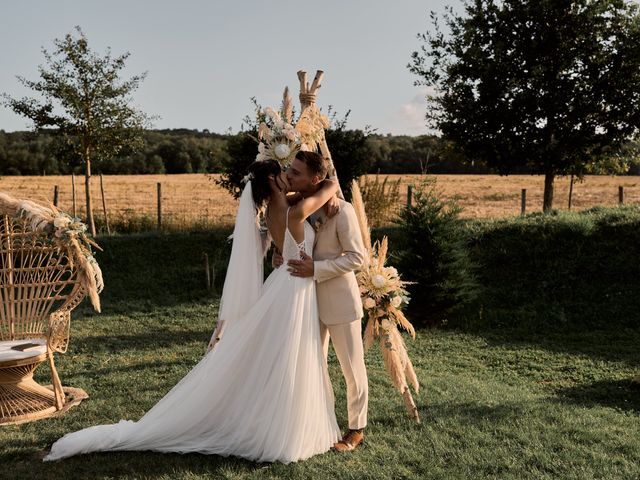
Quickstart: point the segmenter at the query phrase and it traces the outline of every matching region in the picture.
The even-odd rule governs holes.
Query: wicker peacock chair
[[[89,250],[83,244],[85,237],[83,231],[71,229],[81,225],[53,207],[47,208],[28,201],[20,201],[0,192],[0,424],[12,424],[25,422],[53,415],[80,403],[87,395],[83,390],[62,386],[54,362],[54,352],[66,353],[69,340],[70,312],[89,294],[96,310],[100,310],[98,294],[102,287],[101,273]],[[48,387],[38,384],[33,378],[34,370],[44,361],[48,362],[51,371],[52,385]]]

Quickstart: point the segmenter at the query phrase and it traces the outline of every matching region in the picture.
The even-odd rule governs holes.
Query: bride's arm
[[[291,207],[291,215],[299,220],[303,220],[316,211],[323,207],[331,197],[335,195],[338,190],[338,181],[325,179],[322,183],[320,189],[312,195],[301,200],[295,205]]]
[[[299,193],[293,193],[295,194],[290,194],[286,197],[288,205],[292,206],[296,204],[301,200],[303,199],[302,195]]]

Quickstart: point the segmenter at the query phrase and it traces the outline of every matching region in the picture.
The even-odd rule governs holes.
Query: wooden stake
[[[320,88],[322,79],[324,72],[321,70],[317,70],[317,71],[312,84],[310,88],[310,93],[314,93]]]
[[[100,177],[100,185],[101,189],[102,201],[104,215],[107,232],[108,235],[111,235],[109,223],[105,196],[103,180],[103,175],[101,172]]]
[[[306,71],[301,70],[297,72],[297,74],[300,84],[300,93],[307,93],[307,75]],[[303,110],[305,106],[306,105],[301,105],[301,110]]]
[[[206,279],[206,284],[207,290],[211,290],[211,277],[210,272],[209,257],[207,253],[205,251],[204,256],[205,269]]]
[[[619,205],[623,205],[624,203],[624,188],[623,186],[619,186],[618,191],[618,197]]]
[[[58,185],[54,185],[54,186],[53,205],[56,207],[58,206],[59,188],[59,186]]]
[[[71,176],[72,178],[72,193],[73,213],[73,218],[77,217],[76,202],[76,192],[75,179],[75,175],[73,172]]]
[[[571,174],[570,181],[570,186],[568,204],[568,210],[571,210],[572,204],[572,197],[574,181],[574,176],[575,175]]]
[[[526,189],[522,189],[521,194],[521,216],[525,216],[526,212],[526,194],[527,190]]]
[[[162,201],[161,188],[161,184],[159,181],[157,184],[157,226],[158,230],[162,230]]]
[[[412,207],[412,198],[413,196],[412,187],[413,189],[412,185],[408,185],[407,196],[407,207],[410,208]]]

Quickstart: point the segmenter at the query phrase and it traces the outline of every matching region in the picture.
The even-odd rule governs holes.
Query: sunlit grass
[[[214,323],[216,302],[198,301],[157,307],[132,302],[106,305],[106,313],[94,316],[83,306],[74,319],[70,352],[57,358],[63,383],[85,389],[91,397],[62,417],[0,428],[0,458],[3,478],[151,478],[174,479],[222,478],[354,478],[497,478],[504,479],[577,478],[638,478],[640,474],[640,390],[630,382],[640,363],[636,348],[640,341],[639,330],[577,333],[568,339],[565,335],[534,336],[516,332],[487,331],[474,334],[443,330],[420,330],[416,341],[407,341],[423,389],[416,397],[423,423],[417,426],[408,419],[399,395],[392,389],[376,349],[367,354],[370,389],[369,423],[364,447],[349,455],[331,452],[297,464],[257,464],[242,460],[215,456],[129,452],[90,454],[52,463],[41,463],[37,455],[63,434],[92,425],[139,418],[201,358]],[[338,363],[332,355],[330,361],[339,424],[346,426],[345,390]],[[48,382],[46,365],[37,370],[39,381]]]

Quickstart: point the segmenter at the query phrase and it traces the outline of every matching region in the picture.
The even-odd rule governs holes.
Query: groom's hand
[[[312,257],[301,251],[300,253],[302,260],[288,260],[288,270],[292,276],[299,277],[313,277],[314,273],[314,262]]]

